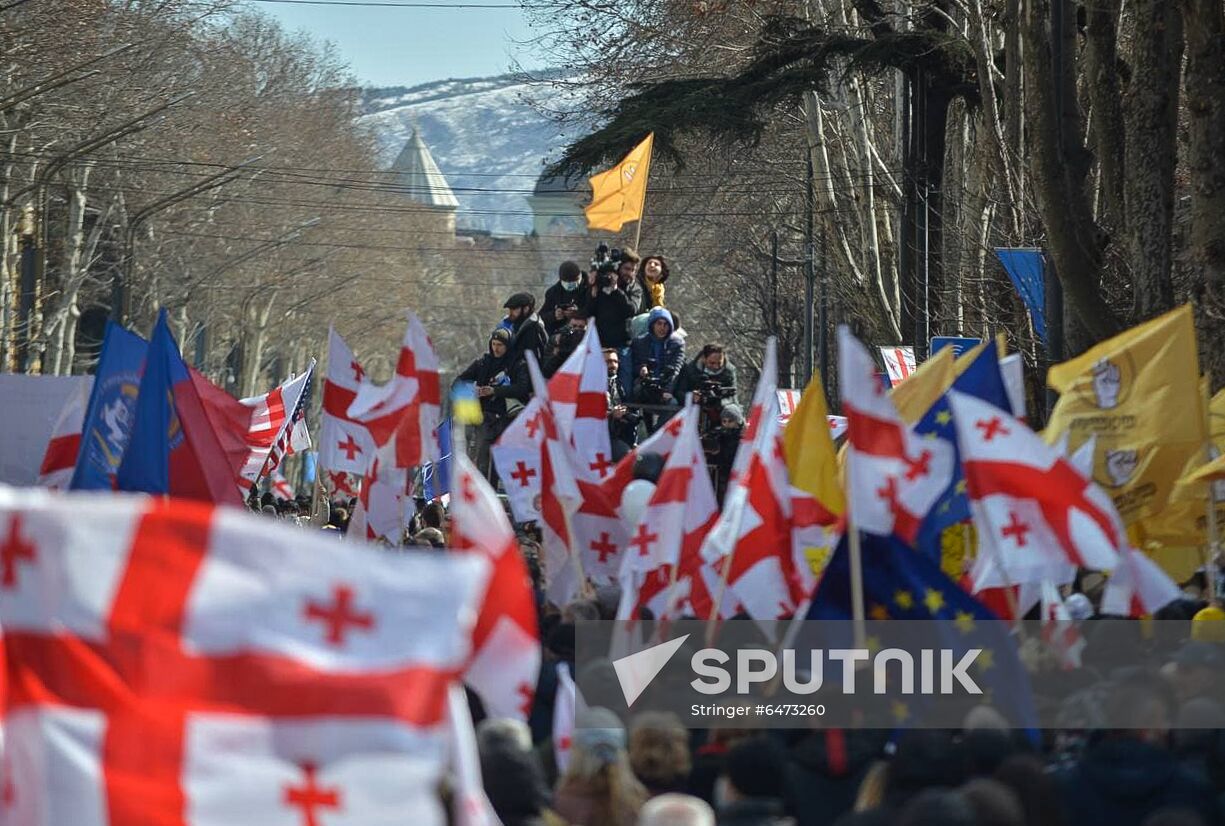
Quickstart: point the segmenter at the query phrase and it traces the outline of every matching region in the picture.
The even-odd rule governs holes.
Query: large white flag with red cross
[[[540,520],[541,444],[543,440],[543,418],[541,409],[545,401],[535,396],[510,424],[491,448],[491,454],[515,519],[520,522]]]
[[[319,447],[319,466],[328,471],[365,476],[373,462],[377,445],[371,429],[379,425],[388,430],[394,428],[394,420],[381,423],[359,421],[348,412],[361,387],[367,383],[365,370],[342,337],[333,329],[329,329],[328,367],[324,383],[322,411],[322,426]]]
[[[441,396],[439,374],[439,362],[431,341],[420,319],[413,312],[408,312],[406,328],[392,379],[382,386],[362,382],[346,412],[355,421],[366,423],[376,444],[380,447],[395,439],[394,464],[401,469],[440,460],[439,446],[435,434],[440,423]]]
[[[573,443],[578,463],[576,471],[580,479],[597,482],[609,474],[614,466],[608,428],[608,374],[595,323],[589,325],[581,343],[549,380],[548,388],[555,419],[562,436]]]
[[[0,823],[57,826],[137,826],[141,824],[397,824],[411,811],[413,823],[445,824],[435,791],[447,756],[447,692],[469,659],[475,604],[487,581],[488,563],[478,555],[386,554],[238,511],[191,502],[131,496],[62,496],[0,488],[0,616],[7,695],[4,704],[4,793],[0,795]]]
[[[1112,500],[1096,483],[1082,475],[1055,447],[1047,444],[1023,422],[987,402],[953,391],[949,397],[980,549],[971,575],[976,589],[1057,579],[1068,566],[1112,570],[1129,548],[1126,534]]]
[[[850,522],[854,529],[880,535],[895,534],[909,544],[915,541],[922,521],[951,482],[954,458],[951,445],[941,440],[924,440],[905,425],[875,374],[875,365],[868,351],[851,333],[846,326],[838,330],[839,355],[839,377],[843,408],[848,420],[846,468],[846,481]]]
[[[494,490],[463,452],[455,454],[452,470],[450,510],[452,546],[458,551],[479,554],[491,563],[492,573],[484,595],[473,637],[474,655],[465,675],[465,681],[481,698],[489,716],[527,719],[539,675],[541,658],[536,605],[529,573],[512,528]]]

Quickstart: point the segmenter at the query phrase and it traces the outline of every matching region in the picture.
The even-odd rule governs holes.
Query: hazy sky
[[[410,86],[440,79],[484,76],[505,73],[518,50],[515,42],[526,39],[530,30],[520,9],[437,9],[348,6],[297,5],[254,1],[251,6],[277,18],[289,30],[304,30],[319,39],[333,42],[362,84],[380,86]],[[536,68],[531,60],[524,59],[526,68]]]

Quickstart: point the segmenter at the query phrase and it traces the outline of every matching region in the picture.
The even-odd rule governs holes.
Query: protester
[[[508,358],[511,364],[516,364],[525,359],[527,352],[533,352],[538,362],[542,360],[548,340],[548,336],[544,325],[534,311],[536,299],[530,293],[520,292],[510,296],[504,305],[508,312],[508,317],[512,324],[512,337],[510,342]]]
[[[587,318],[586,308],[591,296],[586,287],[583,273],[576,262],[566,261],[559,266],[558,280],[546,290],[540,316],[548,334],[553,335],[573,317]]]
[[[1197,812],[1207,824],[1217,823],[1219,815],[1211,788],[1207,780],[1181,765],[1168,747],[1169,730],[1173,720],[1174,698],[1168,687],[1156,676],[1137,670],[1118,679],[1108,697],[1105,710],[1107,725],[1117,727],[1105,731],[1078,762],[1057,773],[1067,824],[1102,823],[1112,826],[1141,826],[1149,816],[1164,809],[1181,808]]]
[[[729,751],[723,774],[716,787],[718,826],[787,826],[795,822],[785,815],[785,800],[788,789],[788,770],[785,753],[780,745],[767,736],[759,735],[740,742]]]
[[[554,796],[554,810],[570,823],[585,826],[633,826],[648,795],[642,785],[633,775],[625,749],[626,741],[625,731],[617,717],[606,709],[597,707],[584,710],[576,720],[569,766],[559,781]]]
[[[622,280],[614,262],[608,262],[589,272],[589,294],[587,312],[595,321],[602,346],[617,350],[620,362],[622,387],[631,388],[629,349],[631,338],[629,324],[635,312],[640,291],[634,281],[632,271],[627,283]]]
[[[642,418],[640,414],[627,406],[629,398],[620,380],[620,358],[616,348],[604,348],[603,353],[607,371],[608,383],[608,412],[610,440],[614,462],[625,456],[638,442],[637,431]]]
[[[689,750],[689,734],[676,715],[670,713],[644,712],[637,715],[632,721],[629,738],[629,756],[631,766],[636,776],[652,796],[686,790],[692,765]]]
[[[473,430],[474,448],[474,461],[487,479],[494,480],[494,471],[490,457],[490,448],[509,424],[515,414],[530,397],[530,380],[525,361],[511,362],[509,352],[511,335],[501,328],[493,330],[488,343],[488,352],[470,364],[456,376],[455,382],[470,382],[475,385],[482,412],[482,423]]]
[[[541,366],[544,378],[550,378],[562,367],[564,363],[578,348],[586,334],[588,319],[583,316],[577,315],[571,317],[565,325],[561,327],[550,338],[544,361]]]
[[[647,333],[635,339],[631,346],[633,374],[635,378],[634,399],[638,403],[667,408],[677,406],[673,388],[684,361],[684,344],[674,333],[672,315],[664,308],[656,308],[650,313]],[[643,415],[648,431],[652,432],[662,417],[660,410],[646,410]]]
[[[662,256],[652,255],[643,259],[637,269],[636,280],[642,294],[637,307],[637,314],[648,313],[652,308],[665,306],[665,289],[664,284],[668,279],[670,272],[668,265]]]
[[[723,407],[720,413],[720,426],[718,430],[707,434],[704,443],[708,456],[708,463],[714,472],[716,494],[721,501],[729,481],[736,454],[739,448],[745,422],[742,408],[737,404],[730,404]]]
[[[495,813],[504,826],[562,826],[566,822],[549,808],[551,797],[541,769],[530,746],[530,734],[522,723],[506,720],[486,720],[477,728],[477,742],[484,788]]]
[[[637,826],[715,826],[715,815],[709,804],[697,798],[685,794],[668,793],[653,798],[644,805]]]
[[[694,359],[686,363],[679,374],[675,388],[675,396],[682,399],[691,393],[695,402],[702,403],[702,392],[704,388],[717,389],[711,395],[722,405],[737,403],[737,377],[735,368],[727,358],[724,345],[716,342],[706,344]]]

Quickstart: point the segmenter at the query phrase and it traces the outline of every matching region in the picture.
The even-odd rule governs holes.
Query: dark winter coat
[[[703,369],[701,356],[686,362],[677,380],[674,391],[677,398],[682,399],[688,394],[697,389],[708,379],[712,380],[724,387],[737,388],[737,376],[735,367],[725,357],[724,368],[717,373],[706,373]],[[734,395],[724,400],[724,404],[738,403],[738,398]]]
[[[516,322],[512,330],[512,337],[508,352],[508,358],[512,364],[525,360],[525,354],[530,351],[534,353],[538,362],[542,361],[548,341],[548,335],[543,324],[538,315],[533,314]]]
[[[550,336],[567,323],[566,316],[559,320],[554,317],[556,308],[566,306],[574,302],[578,309],[578,315],[583,316],[587,315],[587,306],[590,301],[590,295],[585,280],[581,278],[577,289],[569,292],[565,289],[560,279],[546,290],[543,305],[539,312],[540,317],[547,332]]]
[[[483,415],[488,419],[501,419],[507,416],[507,401],[513,399],[525,404],[530,397],[530,379],[525,362],[521,360],[510,365],[509,354],[500,359],[495,358],[490,352],[473,362],[456,376],[455,382],[464,381],[474,383],[477,387],[492,386],[494,395],[480,399]]]
[[[1168,808],[1188,808],[1199,814],[1209,826],[1219,823],[1214,797],[1209,783],[1179,763],[1171,752],[1135,739],[1119,738],[1105,740],[1090,748],[1079,762],[1055,774],[1061,793],[1066,822],[1073,824],[1109,824],[1113,826],[1140,826],[1153,812]]]
[[[635,305],[632,298],[620,289],[614,289],[609,292],[598,290],[591,297],[586,309],[590,316],[594,317],[598,333],[602,346],[621,349],[629,344],[629,334],[628,323],[634,313]]]
[[[793,809],[797,814],[798,826],[827,826],[852,809],[859,787],[868,768],[882,756],[887,737],[873,730],[823,731],[810,732],[790,749],[791,789]]]
[[[652,376],[658,379],[666,392],[671,392],[684,364],[684,341],[673,331],[671,314],[664,308],[654,308],[648,318],[648,328],[645,334],[634,339],[631,348],[631,359],[633,374],[637,378],[641,366],[648,366]],[[655,338],[652,329],[654,322],[660,319],[666,320],[670,333],[662,340]]]
[[[543,773],[532,752],[524,752],[504,743],[485,750],[480,756],[483,783],[493,809],[505,826],[538,826],[545,823],[545,814],[550,804],[550,796]]]

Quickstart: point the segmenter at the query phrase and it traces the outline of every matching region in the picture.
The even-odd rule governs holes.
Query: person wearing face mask
[[[558,272],[558,281],[546,290],[540,316],[550,337],[553,335],[573,317],[586,318],[589,297],[582,271],[574,261],[565,261],[560,266]]]
[[[694,401],[700,404],[707,400],[700,398],[704,389],[724,388],[710,393],[712,406],[715,398],[724,405],[737,403],[737,378],[736,369],[727,358],[724,345],[716,342],[706,344],[694,360],[688,362],[682,370],[675,387],[675,395],[682,401],[687,394],[693,395]]]

